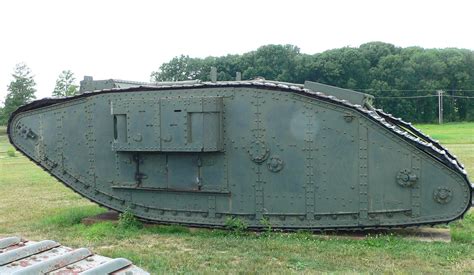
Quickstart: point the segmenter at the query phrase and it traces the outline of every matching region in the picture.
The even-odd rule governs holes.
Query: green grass
[[[105,210],[74,193],[18,153],[16,157],[8,157],[6,151],[10,148],[4,130],[0,127],[0,236],[20,235],[33,240],[53,239],[72,247],[90,247],[94,252],[111,257],[125,257],[154,274],[161,273],[222,273],[314,273],[327,272],[350,273],[470,273],[474,270],[474,215],[472,211],[462,220],[451,223],[452,243],[437,242],[429,243],[408,239],[395,234],[374,235],[364,239],[353,239],[329,234],[315,235],[306,232],[290,233],[250,233],[239,230],[230,231],[195,229],[179,226],[154,226],[148,227],[122,226],[108,222],[86,226],[80,223],[82,218],[104,212]],[[420,129],[438,139],[457,155],[466,166],[468,172],[474,173],[474,122],[442,125],[417,125]]]
[[[425,133],[427,133],[434,139],[441,141],[442,144],[474,144],[474,123],[470,122],[466,122],[462,123],[447,123],[440,125],[434,124],[430,124],[414,125]]]
[[[448,123],[440,125],[434,124],[430,124],[414,125],[434,139],[439,140],[441,144],[448,148],[450,152],[457,156],[464,165],[468,173],[471,182],[474,182],[474,122],[464,122],[462,123]]]
[[[69,227],[80,223],[84,217],[85,218],[99,214],[103,212],[103,210],[93,205],[88,206],[78,206],[80,207],[62,209],[58,211],[52,215],[45,218],[41,220],[41,225],[54,228],[59,227]]]
[[[13,149],[13,146],[10,145],[6,134],[6,127],[4,126],[0,126],[0,157],[7,154],[8,151]]]

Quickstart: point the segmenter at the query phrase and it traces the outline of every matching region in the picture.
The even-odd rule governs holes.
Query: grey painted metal
[[[86,76],[80,82],[79,94],[82,94],[86,92],[91,92],[104,89],[121,88],[139,87],[144,85],[155,86],[172,85],[178,82],[143,82],[123,80],[118,79],[98,80],[94,80],[92,76]],[[198,80],[187,80],[185,81],[180,81],[177,83],[186,84],[195,84],[201,82]]]
[[[59,246],[59,244],[53,241],[49,240],[45,240],[40,242],[30,245],[13,250],[8,251],[0,254],[0,266],[25,258],[30,256],[50,249]]]
[[[14,245],[19,244],[21,242],[21,238],[17,237],[10,237],[6,238],[0,239],[0,249],[1,249]]]
[[[237,81],[241,81],[242,80],[242,76],[241,72],[236,72],[236,75],[235,80]]]
[[[304,87],[311,90],[321,92],[330,95],[334,96],[340,99],[344,99],[354,104],[358,104],[362,106],[366,106],[366,104],[373,104],[374,97],[371,95],[351,90],[332,86],[320,83],[309,81],[305,81]]]
[[[97,266],[82,273],[84,275],[95,275],[108,274],[127,267],[131,265],[133,263],[127,259],[122,258],[118,258],[110,261]]]
[[[157,222],[187,224],[211,227],[223,227],[229,217],[238,217],[257,230],[271,224],[273,228],[291,229],[361,229],[443,223],[462,217],[471,205],[472,188],[462,164],[442,146],[410,125],[370,106],[370,96],[352,91],[315,83],[295,84],[262,80],[220,82],[182,83],[103,90],[63,99],[43,99],[20,108],[10,118],[8,132],[10,140],[15,147],[66,185],[82,195],[108,208],[120,211],[128,209],[141,219]]]
[[[11,243],[11,245],[4,247],[0,252],[0,259],[3,259],[0,265],[0,274],[100,274],[125,274],[129,275],[136,274],[150,274],[145,271],[135,266],[129,260],[121,258],[113,259],[106,257],[92,254],[90,250],[85,248],[81,248],[74,250],[52,241],[46,241],[38,242],[23,240],[18,237],[0,238],[0,243]],[[15,241],[20,239],[20,243]]]
[[[58,269],[69,265],[88,257],[92,254],[88,249],[84,248],[80,248],[67,253],[38,263],[24,268],[11,274],[18,275],[41,274],[48,273]]]
[[[115,79],[101,80],[95,80],[90,76],[85,76],[83,80],[81,81],[80,82],[80,86],[79,93],[83,93],[87,91],[91,91],[104,89],[117,88],[125,88],[138,86],[143,85],[150,85],[152,84],[146,82],[124,81]]]
[[[210,76],[210,77],[211,82],[215,82],[213,83],[217,82],[217,68],[215,67],[211,67]]]

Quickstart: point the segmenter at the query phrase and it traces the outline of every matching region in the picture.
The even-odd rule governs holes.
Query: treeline
[[[370,42],[356,48],[348,47],[330,50],[313,55],[301,53],[298,47],[291,45],[271,45],[263,46],[254,51],[239,55],[230,55],[218,57],[194,58],[182,55],[162,64],[157,72],[152,72],[151,77],[153,81],[171,81],[195,79],[210,80],[210,67],[216,67],[218,71],[218,80],[234,80],[237,71],[242,73],[242,79],[253,79],[260,77],[271,80],[299,83],[309,80],[368,93],[376,97],[375,106],[411,122],[436,122],[438,115],[438,98],[434,96],[438,90],[444,90],[444,121],[461,121],[474,120],[474,51],[454,48],[442,49],[426,49],[419,47],[400,48],[388,43]]]
[[[375,106],[411,122],[424,123],[435,122],[438,117],[438,98],[435,96],[438,90],[444,91],[444,121],[474,121],[474,51],[454,48],[442,49],[426,49],[418,47],[403,48],[380,42],[370,42],[356,48],[348,47],[330,50],[313,55],[301,53],[298,47],[291,45],[269,45],[263,46],[254,51],[239,55],[230,55],[218,57],[194,58],[182,55],[162,64],[157,71],[151,73],[151,81],[172,81],[198,79],[209,82],[211,67],[216,67],[218,71],[218,80],[234,80],[237,72],[241,72],[244,80],[262,77],[266,79],[297,83],[301,83],[308,80],[351,89],[371,94],[376,97]],[[13,111],[20,106],[27,103],[35,98],[36,86],[31,70],[21,62],[15,67],[4,103],[4,108],[0,107],[0,125],[4,125]],[[78,92],[75,76],[70,70],[64,70],[58,77],[52,96],[71,96]]]
[[[12,80],[7,87],[8,92],[4,100],[4,106],[0,108],[0,125],[6,125],[11,114],[19,107],[30,102],[36,98],[36,83],[31,70],[25,63],[20,63],[16,65],[12,74]],[[55,87],[52,93],[52,97],[61,97],[76,95],[79,87],[74,84],[75,80],[74,74],[69,70],[63,70],[57,78]]]

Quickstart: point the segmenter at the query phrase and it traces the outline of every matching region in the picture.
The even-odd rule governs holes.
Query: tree
[[[400,48],[384,42],[370,42],[357,47],[346,47],[335,49],[312,55],[301,53],[298,47],[291,45],[265,45],[256,50],[239,55],[230,55],[217,57],[193,58],[183,55],[161,65],[158,71],[152,73],[152,80],[157,81],[169,81],[193,79],[208,81],[211,67],[217,67],[219,81],[233,80],[236,72],[241,72],[244,80],[262,77],[268,80],[275,80],[299,83],[309,80],[370,93],[376,97],[375,106],[411,122],[435,122],[437,118],[437,100],[435,96],[437,90],[445,90],[444,107],[444,116],[446,121],[474,120],[474,101],[473,97],[474,83],[474,51],[462,49],[426,49],[419,47]]]
[[[181,56],[173,58],[170,62],[162,64],[158,71],[151,72],[151,79],[153,82],[164,81],[178,81],[198,79],[198,77],[202,71],[202,60],[200,59],[191,58],[188,56],[181,55]]]
[[[293,45],[266,45],[260,47],[256,50],[242,55],[242,76],[246,79],[253,79],[257,77],[263,77],[270,80],[285,81],[289,82],[294,81],[296,69],[296,57],[301,54],[299,48]]]
[[[56,81],[56,85],[53,92],[53,97],[62,97],[73,96],[77,94],[78,90],[78,86],[74,84],[75,80],[76,80],[73,73],[69,70],[63,70]]]
[[[25,63],[20,63],[15,66],[14,72],[12,75],[13,79],[8,86],[8,93],[5,99],[5,105],[1,114],[0,119],[0,124],[6,124],[10,115],[19,107],[27,103],[36,98],[35,95],[36,90],[35,87],[36,84],[34,80],[32,75],[31,70]]]

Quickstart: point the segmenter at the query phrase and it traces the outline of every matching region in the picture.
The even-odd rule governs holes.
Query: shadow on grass
[[[44,227],[69,227],[81,223],[82,219],[87,217],[97,215],[106,212],[106,210],[102,208],[95,206],[85,206],[81,207],[76,207],[68,209],[61,210],[56,214],[45,218],[41,220],[40,225]]]

